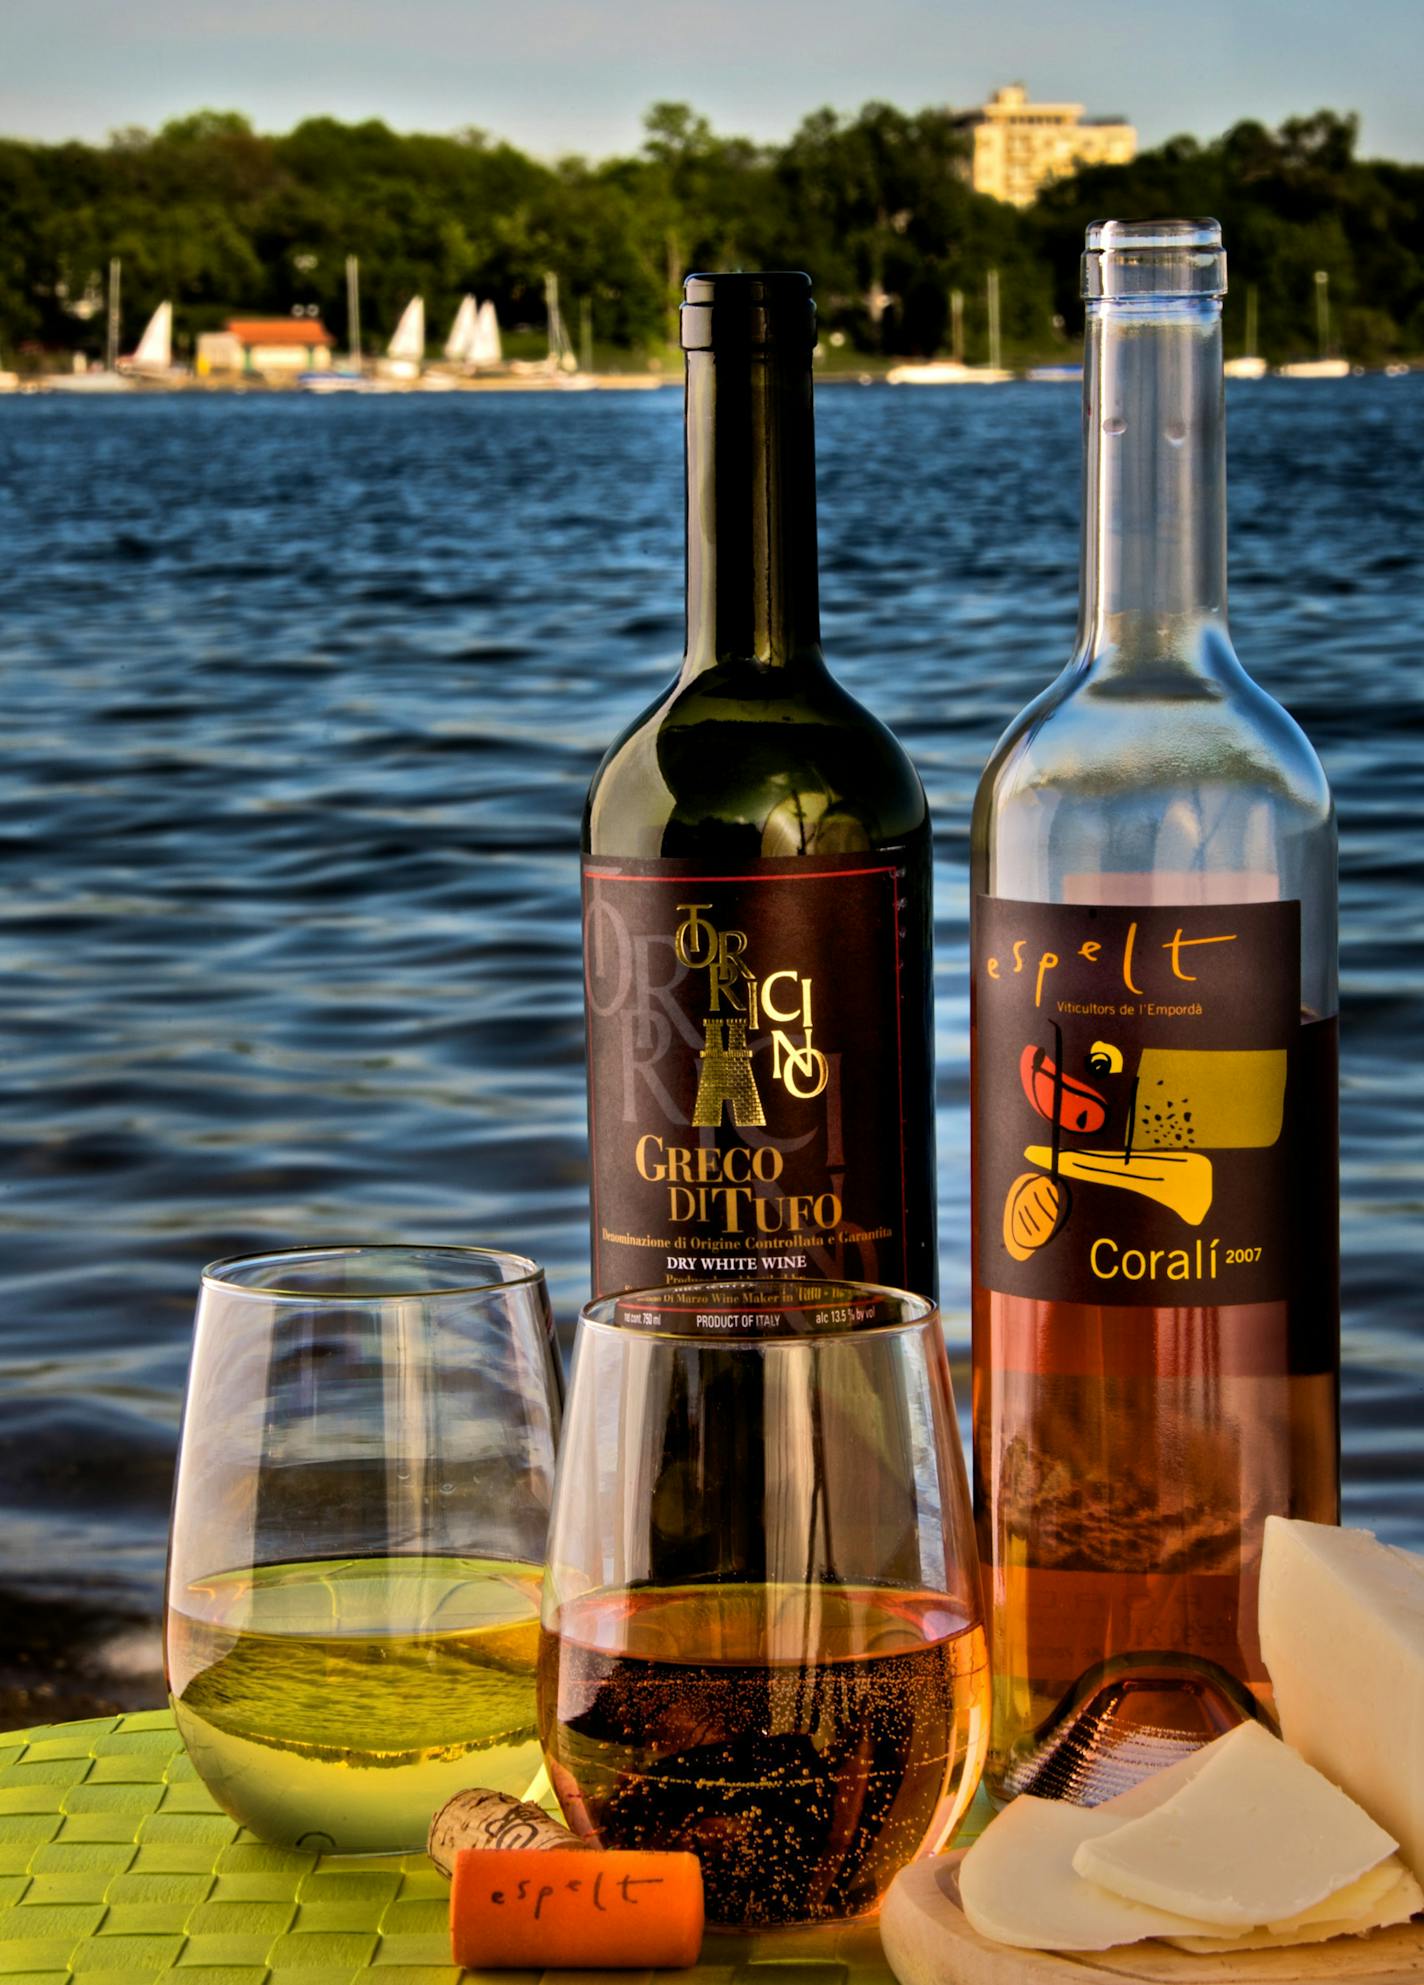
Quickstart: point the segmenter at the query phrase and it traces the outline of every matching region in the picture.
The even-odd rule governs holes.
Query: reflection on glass
[[[701,1859],[711,1920],[760,1926],[843,1918],[873,1911],[900,1866],[945,1843],[978,1785],[986,1738],[987,1678],[972,1529],[938,1314],[917,1297],[855,1285],[717,1281],[637,1294],[591,1305],[581,1320],[544,1592],[538,1712],[552,1783],[573,1827],[609,1845],[693,1850]]]
[[[455,1791],[479,1782],[522,1796],[542,1786],[534,1707],[538,1599],[560,1411],[560,1385],[544,1278],[533,1262],[485,1250],[366,1248],[283,1253],[218,1264],[203,1276],[175,1496],[166,1624],[166,1667],[178,1725],[199,1773],[224,1809],[271,1842],[358,1853],[422,1847],[432,1813]]]

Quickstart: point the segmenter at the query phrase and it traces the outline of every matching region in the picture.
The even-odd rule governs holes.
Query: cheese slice
[[[1249,1930],[1297,1915],[1355,1880],[1390,1855],[1398,1844],[1348,1797],[1256,1722],[1244,1723],[1210,1745],[1197,1773],[1151,1812],[1082,1842],[1072,1857],[1075,1872],[1122,1897],[1229,1930]]]
[[[1165,1940],[1181,1949],[1202,1955],[1320,1943],[1345,1935],[1360,1935],[1405,1922],[1424,1906],[1424,1891],[1397,1855],[1391,1857],[1377,1873],[1386,1872],[1385,1888],[1362,1907],[1347,1910],[1343,1906],[1352,1895],[1372,1880],[1368,1876],[1329,1900],[1338,1912],[1333,1917],[1325,1914],[1326,1904],[1304,1913],[1295,1920],[1266,1926],[1231,1938],[1174,1934]]]
[[[999,1814],[967,1852],[959,1870],[959,1894],[965,1917],[979,1935],[1016,1947],[1068,1951],[1097,1951],[1147,1938],[1210,1931],[1210,1922],[1127,1900],[1080,1878],[1074,1871],[1074,1854],[1082,1843],[1122,1827],[1123,1819],[1106,1805],[1089,1809],[1023,1794]]]
[[[1318,1921],[1334,1921],[1366,1914],[1395,1890],[1403,1876],[1412,1879],[1399,1854],[1394,1854],[1351,1883],[1294,1916],[1265,1925],[1268,1930],[1283,1932],[1309,1926]]]
[[[1340,1786],[1399,1841],[1404,1861],[1424,1881],[1424,1559],[1379,1542],[1370,1533],[1272,1517],[1266,1521],[1261,1576],[1259,1617],[1262,1652],[1272,1681],[1283,1737],[1320,1771]]]

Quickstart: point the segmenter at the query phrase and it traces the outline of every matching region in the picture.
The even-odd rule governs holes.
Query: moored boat
[[[887,383],[894,385],[938,386],[957,385],[987,385],[1003,383],[1012,379],[1013,374],[1006,369],[990,366],[969,366],[955,360],[936,360],[925,362],[900,364],[890,368],[885,375]]]
[[[377,359],[376,370],[378,378],[393,384],[413,384],[422,374],[426,341],[424,300],[418,294],[406,304],[383,358]]]
[[[1278,377],[1302,380],[1337,379],[1350,376],[1352,369],[1350,362],[1342,358],[1320,358],[1313,360],[1299,361],[1282,365],[1276,368]]]

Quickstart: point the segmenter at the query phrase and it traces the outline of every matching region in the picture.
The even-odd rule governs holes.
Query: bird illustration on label
[[[1143,1047],[1130,1073],[1122,1050],[1109,1041],[1095,1041],[1085,1055],[1083,1076],[1065,1070],[1062,1029],[1053,1022],[1053,1050],[1031,1041],[1023,1046],[1018,1063],[1020,1086],[1033,1113],[1051,1127],[1051,1142],[1026,1146],[1023,1158],[1032,1169],[1019,1174],[1008,1189],[1003,1212],[1003,1242],[1010,1255],[1021,1263],[1052,1242],[1071,1218],[1072,1182],[1139,1194],[1165,1207],[1189,1227],[1200,1227],[1212,1205],[1214,1174],[1210,1151],[1265,1149],[1277,1143],[1282,1131],[1288,1059],[1285,1049],[1217,1050]],[[1065,1145],[1065,1139],[1099,1139],[1114,1121],[1121,1125],[1120,1142]]]

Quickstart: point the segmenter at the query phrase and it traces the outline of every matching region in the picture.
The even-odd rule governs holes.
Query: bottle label
[[[763,860],[732,870],[692,861],[584,858],[583,883],[595,1293],[613,1293],[713,1275],[803,1275],[904,1286],[909,1200],[904,1095],[907,1076],[902,999],[904,867],[881,855]]]
[[[711,1341],[734,1342],[789,1336],[837,1335],[849,1331],[920,1322],[935,1314],[932,1303],[903,1298],[893,1291],[853,1283],[727,1278],[711,1286],[705,1280],[697,1284],[644,1290],[618,1298],[613,1306],[615,1321],[623,1328]]]
[[[1295,901],[1187,907],[1024,903],[980,895],[973,919],[975,1281],[991,1291],[1045,1301],[1172,1309],[1299,1300],[1328,1318],[1335,1303],[1337,1138],[1334,1022],[1302,1023],[1299,904]]]

